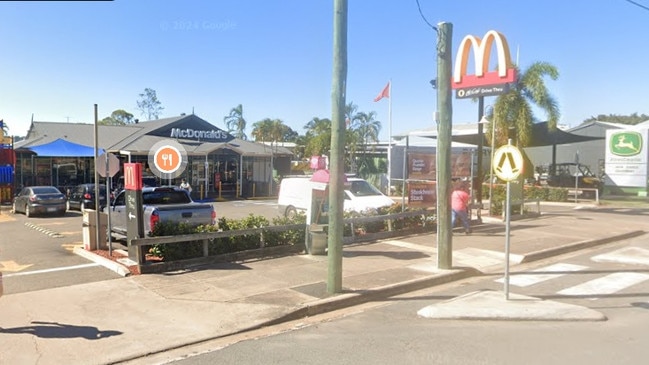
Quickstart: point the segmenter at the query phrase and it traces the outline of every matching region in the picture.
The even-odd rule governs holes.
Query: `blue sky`
[[[299,133],[313,117],[328,118],[331,114],[333,0],[239,0],[133,1],[119,0],[112,2],[0,2],[0,54],[0,115],[14,135],[26,135],[33,114],[36,121],[90,123],[94,122],[94,104],[98,104],[100,119],[121,108],[144,120],[135,104],[146,87],[154,89],[164,108],[161,118],[192,112],[223,129],[223,118],[235,106],[242,103],[249,134],[253,123],[265,118],[279,118]],[[523,70],[536,61],[548,61],[561,72],[558,81],[547,80],[547,86],[560,104],[562,123],[573,127],[596,114],[649,114],[647,51],[649,47],[649,12],[625,0],[548,0],[542,1],[420,0],[422,12],[430,23],[448,22],[453,24],[453,54],[465,35],[481,36],[492,28],[506,35],[513,55]],[[428,82],[436,76],[436,34],[421,18],[415,0],[349,0],[347,101],[357,104],[361,112],[377,111],[377,119],[382,122],[381,140],[388,140],[388,100],[372,101],[388,81],[392,80],[392,135],[434,126],[432,116],[436,109],[436,94]],[[453,100],[453,124],[477,122],[478,104],[467,100]],[[649,0],[635,0],[648,7]],[[489,105],[494,99],[487,97],[484,104]],[[546,117],[537,111],[539,120]]]

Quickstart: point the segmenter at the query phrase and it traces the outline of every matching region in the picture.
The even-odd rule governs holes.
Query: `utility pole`
[[[451,184],[451,160],[452,110],[451,69],[452,60],[452,23],[438,23],[437,62],[438,66],[437,73],[437,107],[439,114],[437,125],[436,169],[437,189],[437,235],[438,269],[452,269],[452,235],[450,202]]]
[[[332,101],[332,118],[330,178],[329,183],[328,266],[327,293],[332,294],[342,292],[342,259],[344,184],[345,109],[346,101],[347,53],[347,23],[348,7],[347,0],[334,0],[333,53]]]

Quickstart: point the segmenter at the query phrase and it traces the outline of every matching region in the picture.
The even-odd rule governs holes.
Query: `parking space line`
[[[53,272],[60,271],[72,270],[86,268],[100,266],[100,264],[96,263],[90,263],[86,264],[55,268],[39,270],[31,271],[16,273],[8,274],[3,272],[3,277],[6,278],[18,276],[22,276],[40,274]]]

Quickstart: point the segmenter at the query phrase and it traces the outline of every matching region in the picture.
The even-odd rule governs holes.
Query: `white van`
[[[323,183],[310,181],[310,177],[298,177],[296,178],[286,178],[281,181],[280,186],[278,200],[278,208],[281,214],[287,217],[292,217],[299,211],[306,211],[311,200],[309,195],[313,189],[320,190],[324,190],[327,184]],[[361,212],[370,209],[374,209],[391,206],[394,202],[392,199],[386,196],[364,179],[356,178],[348,178],[346,183],[347,187],[345,191],[344,210]]]

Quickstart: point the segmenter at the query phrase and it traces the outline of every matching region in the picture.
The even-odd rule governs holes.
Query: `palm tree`
[[[242,103],[230,110],[229,115],[224,117],[224,122],[228,129],[228,133],[231,133],[235,137],[244,140],[248,139],[245,133],[246,125],[246,121],[243,116],[243,110]]]
[[[0,120],[0,128],[1,126],[0,131],[1,129],[2,133],[7,134],[8,132],[8,128],[7,124],[2,121],[4,120]]]
[[[267,118],[254,123],[251,135],[256,141],[269,142],[282,142],[289,138],[291,138],[295,132],[289,127],[285,125],[283,121],[279,119],[274,119]]]
[[[492,134],[492,129],[495,125],[496,145],[504,145],[509,137],[509,130],[513,129],[516,133],[516,144],[521,147],[525,147],[530,143],[532,127],[535,120],[532,110],[534,104],[547,113],[548,128],[552,130],[556,128],[560,115],[558,104],[545,85],[544,77],[549,77],[553,80],[557,79],[559,75],[557,68],[546,62],[535,62],[522,73],[517,68],[518,81],[508,92],[497,97],[493,112],[494,123],[489,124],[487,136]]]
[[[363,157],[357,162],[355,156],[352,156],[353,161],[353,165],[358,164],[358,169],[363,170],[364,166],[373,163],[368,161],[365,155],[369,143],[374,143],[378,142],[378,137],[381,127],[381,122],[376,120],[375,121],[376,112],[372,111],[368,113],[362,112],[358,113],[355,120],[352,125],[352,130],[354,135],[353,140],[360,146],[352,149],[351,154],[355,155],[356,150],[359,149],[363,151]]]
[[[331,120],[326,118],[322,119],[315,117],[303,127],[307,130],[306,135],[308,141],[305,150],[305,155],[308,156],[321,155],[329,152],[331,144]]]
[[[357,131],[364,146],[365,146],[371,142],[378,142],[378,136],[381,129],[381,122],[376,120],[375,121],[376,112],[372,111],[368,113],[363,112],[359,112],[352,126],[353,129]]]
[[[346,124],[347,128],[350,128],[353,124],[353,123],[357,121],[359,116],[358,110],[358,106],[356,105],[351,101],[346,105],[345,110],[345,116]]]

